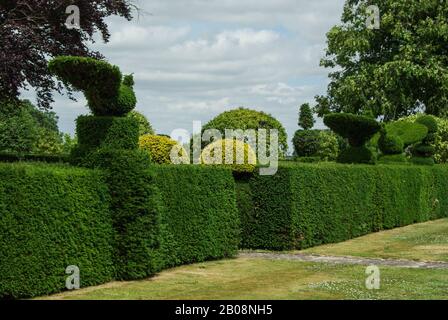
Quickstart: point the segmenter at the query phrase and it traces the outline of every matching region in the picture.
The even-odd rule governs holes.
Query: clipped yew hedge
[[[448,166],[439,166],[431,167],[395,165],[391,166],[383,165],[373,166],[361,165],[320,164],[284,164],[280,166],[276,176],[255,176],[248,181],[239,181],[239,207],[242,225],[242,248],[279,250],[300,249],[327,243],[333,243],[343,241],[370,233],[448,216]]]
[[[158,256],[159,269],[185,264],[234,256],[237,252],[240,239],[240,225],[235,196],[235,184],[231,170],[201,166],[185,165],[183,166],[153,166],[150,170],[154,172],[156,184],[161,192],[160,233],[160,248]]]
[[[112,280],[114,276],[113,253],[113,232],[109,208],[109,193],[101,173],[97,171],[51,165],[23,164],[0,164],[0,298],[12,298],[36,296],[54,293],[64,289],[67,276],[65,270],[70,264],[80,267],[80,279],[82,287],[99,284]]]

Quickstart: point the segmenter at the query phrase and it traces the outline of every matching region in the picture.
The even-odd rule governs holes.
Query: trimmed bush
[[[298,130],[295,134],[293,139],[293,143],[296,156],[301,157],[309,157],[316,156],[319,150],[320,146],[320,130]]]
[[[348,139],[349,142],[352,147],[359,147],[364,146],[367,141],[372,138],[374,134],[378,132],[381,128],[380,124],[374,119],[364,116],[357,115],[345,113],[336,113],[334,114],[329,114],[324,117],[324,121],[325,125],[344,138]]]
[[[118,117],[107,117],[85,116],[79,116],[76,121],[77,126],[76,126],[78,141],[79,145],[90,150],[104,147],[108,147],[118,149],[125,149],[129,150],[138,148],[139,131],[138,123],[134,118]]]
[[[405,147],[421,141],[427,136],[428,132],[428,128],[420,123],[413,123],[400,120],[386,124],[386,130],[388,135],[397,137],[401,139]]]
[[[95,116],[123,116],[135,108],[137,101],[133,89],[134,82],[132,75],[125,76],[124,80],[118,67],[111,65],[107,62],[87,57],[69,56],[61,56],[55,58],[49,62],[49,70],[67,85],[69,85],[76,90],[83,91],[88,103],[89,108]]]
[[[347,139],[350,145],[350,147],[342,151],[338,157],[337,161],[341,163],[354,163],[375,164],[375,154],[368,148],[365,145],[381,128],[380,124],[375,120],[365,116],[343,113],[338,113],[336,114],[329,114],[324,117],[324,123],[331,129],[342,137]]]
[[[388,133],[383,132],[378,142],[378,145],[381,151],[384,155],[389,155],[402,154],[404,151],[404,144],[400,137],[392,135]]]
[[[360,147],[350,147],[342,151],[339,155],[337,161],[344,164],[376,164],[376,159],[375,155],[372,150],[365,146]]]
[[[203,131],[210,129],[218,130],[222,134],[222,138],[225,138],[225,129],[232,129],[236,130],[239,129],[244,131],[250,129],[256,130],[261,129],[274,129],[278,130],[279,142],[279,156],[284,157],[288,149],[287,134],[282,124],[276,119],[270,115],[263,112],[243,108],[239,108],[234,110],[223,112],[208,123],[203,127]],[[266,138],[267,146],[267,150],[270,150],[270,138],[268,133]],[[257,146],[258,144],[258,131],[257,133]],[[204,148],[207,145],[203,145]]]
[[[428,133],[436,133],[438,129],[438,125],[436,120],[435,117],[434,117],[430,115],[422,115],[417,118],[416,123],[422,124],[423,125],[427,127],[428,131]]]
[[[270,177],[255,175],[249,182],[249,188],[237,199],[245,201],[240,206],[243,232],[243,247],[254,249],[288,250],[305,248],[326,243],[335,243],[370,233],[448,216],[448,198],[446,194],[448,187],[448,166],[424,167],[392,165],[367,166],[359,165],[354,166],[333,164],[292,164],[281,164],[277,175]]]
[[[117,268],[116,277],[121,280],[139,279],[152,275],[156,272],[154,257],[155,251],[159,247],[158,232],[158,218],[160,210],[160,194],[153,181],[154,177],[147,173],[151,162],[149,156],[146,152],[139,150],[131,150],[103,148],[89,154],[84,160],[83,165],[93,168],[99,168],[103,169],[110,192],[112,196],[110,205],[115,233],[115,264]]]
[[[434,143],[435,143],[438,126],[436,120],[433,116],[428,115],[424,115],[417,118],[416,122],[426,126],[428,129],[428,134],[421,143],[415,144],[411,150],[413,157],[412,161],[414,164],[429,165],[434,165],[435,163],[433,156],[434,156],[435,150]],[[424,160],[423,158],[428,158],[428,160]]]
[[[235,184],[230,170],[193,166],[152,166],[151,171],[155,172],[155,181],[162,194],[162,208],[160,216],[160,250],[158,254],[159,269],[185,264],[233,256],[237,253],[240,236],[240,226],[238,213],[235,200]]]
[[[409,162],[408,161],[408,159],[404,153],[400,153],[402,154],[397,154],[383,155],[379,158],[378,163],[391,164],[397,163],[402,164]]]
[[[80,268],[80,278],[82,287],[100,284],[112,280],[114,275],[113,256],[113,233],[109,207],[109,193],[101,173],[97,171],[50,165],[8,164],[0,164],[0,298],[19,298],[50,294],[64,290],[67,276],[65,271],[68,266],[75,265]]]
[[[252,173],[255,169],[257,161],[255,152],[250,146],[250,145],[241,141],[233,139],[222,139],[210,144],[202,151],[201,158],[201,162],[206,165],[218,165],[230,168],[236,174]],[[230,159],[226,158],[226,147],[232,147],[233,152]],[[231,162],[231,164],[226,162]]]
[[[138,123],[139,127],[139,136],[147,135],[148,134],[152,135],[156,134],[150,123],[148,119],[141,113],[137,111],[133,110],[134,111],[129,112],[127,116],[128,117],[135,119]]]
[[[171,153],[174,147],[176,147],[178,151],[179,160],[182,163],[189,163],[189,156],[186,150],[175,141],[170,138],[165,136],[153,135],[145,135],[140,137],[139,142],[139,147],[150,155],[153,162],[157,164],[171,164]]]

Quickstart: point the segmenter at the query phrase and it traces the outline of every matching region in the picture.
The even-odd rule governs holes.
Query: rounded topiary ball
[[[221,139],[210,144],[202,151],[201,158],[201,162],[206,165],[221,165],[229,167],[233,170],[234,173],[252,173],[255,169],[257,160],[256,159],[256,154],[249,144],[243,142],[243,141],[231,139]],[[233,151],[227,155],[227,149]],[[240,150],[244,150],[244,156]]]
[[[404,152],[404,142],[398,137],[388,134],[382,134],[378,142],[378,145],[381,151],[384,155],[391,155],[400,154]]]
[[[178,162],[175,162],[175,164],[184,163],[188,163],[190,162],[188,153],[179,143],[169,138],[164,136],[152,135],[142,135],[139,140],[139,145],[140,149],[147,151],[151,156],[153,162],[159,164],[173,164],[171,157],[171,151],[178,155]]]

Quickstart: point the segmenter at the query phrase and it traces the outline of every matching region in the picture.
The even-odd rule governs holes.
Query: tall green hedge
[[[424,167],[396,165],[392,166],[380,165],[376,166],[358,165],[318,164],[282,164],[276,176],[255,176],[246,184],[244,196],[238,196],[242,220],[242,246],[246,248],[282,250],[287,249],[299,249],[327,243],[335,243],[377,231],[448,216],[448,166]]]
[[[110,281],[114,277],[113,256],[113,236],[111,220],[109,212],[109,193],[101,173],[97,171],[51,165],[7,164],[0,164],[0,298],[10,298],[27,297],[48,294],[64,290],[67,276],[65,272],[67,266],[76,264],[80,269],[81,287],[90,286]]]
[[[234,256],[237,252],[240,236],[240,226],[235,197],[235,183],[231,171],[226,169],[192,166],[152,166],[151,171],[155,171],[155,180],[162,196],[162,209],[160,215],[160,236],[159,269],[183,264]]]

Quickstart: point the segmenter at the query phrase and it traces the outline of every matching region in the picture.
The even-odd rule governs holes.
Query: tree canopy
[[[366,24],[369,14],[366,8],[373,3],[367,0],[347,0],[344,7],[341,24],[332,28],[327,35],[328,45],[325,58],[321,62],[322,66],[333,69],[329,76],[331,81],[328,87],[327,95],[316,97],[317,104],[316,110],[320,117],[329,112],[342,112],[362,114],[369,110],[375,117],[383,116],[385,120],[394,120],[421,111],[434,115],[446,115],[448,111],[448,2],[435,0],[401,0],[378,0],[374,2],[380,9],[380,29],[368,29]]]
[[[305,103],[300,107],[299,114],[299,126],[303,128],[304,130],[308,130],[312,129],[315,123],[312,110],[309,104]]]

